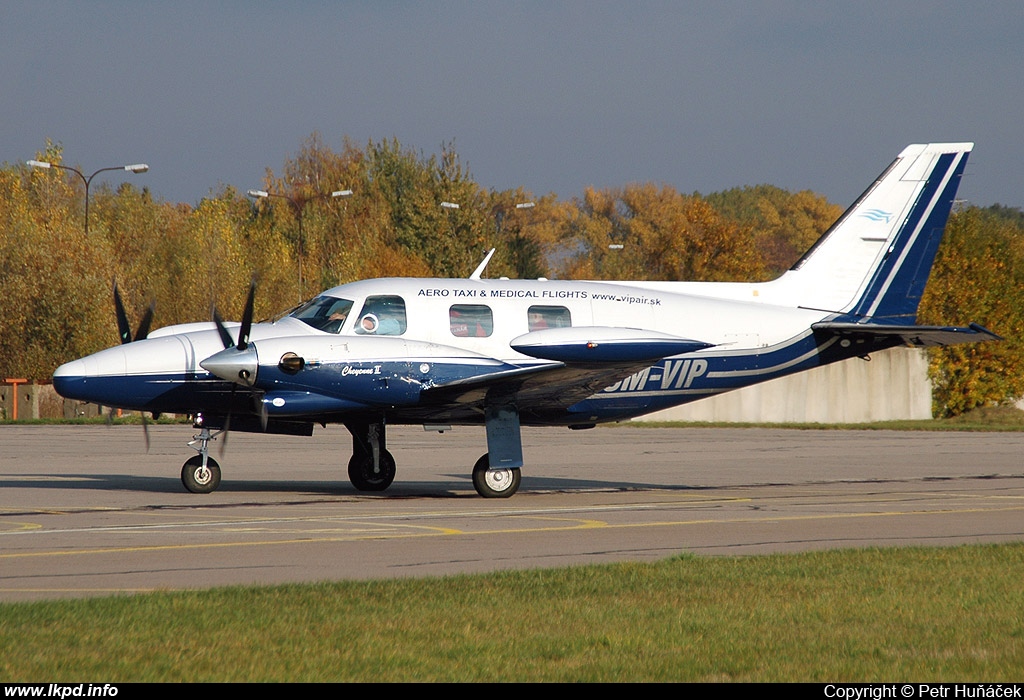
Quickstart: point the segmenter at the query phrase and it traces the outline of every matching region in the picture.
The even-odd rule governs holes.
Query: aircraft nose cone
[[[228,348],[217,353],[200,362],[200,366],[222,379],[250,387],[255,384],[258,366],[258,360],[254,346],[250,345],[246,350],[240,351],[235,347]]]
[[[65,363],[57,368],[53,376],[53,385],[56,392],[61,396],[67,398],[79,398],[79,387],[89,375],[90,369],[89,364],[84,358]]]
[[[83,359],[79,359],[61,365],[55,371],[53,375],[54,381],[66,379],[70,377],[78,377],[85,376],[87,371],[87,362]]]

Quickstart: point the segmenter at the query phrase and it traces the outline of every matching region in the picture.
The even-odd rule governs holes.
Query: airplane
[[[252,323],[255,284],[251,287],[241,323],[225,323],[215,311],[213,322],[176,325],[148,332],[152,307],[133,338],[115,285],[115,301],[122,344],[59,366],[52,381],[63,397],[142,412],[191,415],[197,432],[189,444],[198,453],[184,464],[180,478],[188,491],[210,494],[221,482],[221,467],[209,454],[210,442],[230,430],[311,436],[315,424],[342,423],[353,437],[348,479],[359,491],[384,491],[396,476],[396,461],[387,448],[387,425],[416,424],[441,431],[456,425],[484,425],[487,451],[472,468],[472,482],[480,497],[507,498],[519,490],[523,460],[520,426],[565,426],[575,430],[630,418],[826,364],[902,345],[921,347],[1000,339],[982,326],[946,327],[916,325],[917,309],[970,152],[971,142],[909,145],[785,274],[764,283],[532,280],[482,279],[488,258],[466,279],[391,278],[359,281],[331,288],[272,322]]]

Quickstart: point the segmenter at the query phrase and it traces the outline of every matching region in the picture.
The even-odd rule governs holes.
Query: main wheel
[[[353,454],[348,465],[348,475],[353,486],[360,491],[383,491],[390,486],[396,476],[396,463],[390,452],[383,450],[380,454],[378,471],[374,472],[372,455],[360,454]]]
[[[473,484],[478,494],[485,498],[508,498],[517,492],[521,482],[520,468],[489,469],[489,454],[484,454],[475,464],[473,470]]]
[[[221,471],[218,463],[212,458],[208,457],[206,468],[203,467],[203,460],[201,455],[196,455],[185,462],[181,474],[181,480],[186,489],[193,493],[210,493],[217,489],[221,481]]]

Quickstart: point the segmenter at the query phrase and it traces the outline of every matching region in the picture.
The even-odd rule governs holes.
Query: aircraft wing
[[[523,407],[533,404],[544,404],[546,408],[565,408],[638,371],[650,366],[651,362],[635,363],[610,363],[600,368],[571,366],[563,363],[552,363],[502,371],[434,386],[423,390],[420,403],[439,407],[483,407],[487,401],[513,399]]]
[[[554,362],[503,370],[433,386],[424,390],[421,396],[422,403],[440,407],[482,408],[488,402],[515,401],[524,412],[559,410],[575,404],[614,383],[648,367],[662,359],[710,347],[709,343],[638,329],[602,327],[573,327],[535,331],[513,339],[509,345],[518,352]]]
[[[831,333],[841,337],[856,340],[881,340],[898,339],[908,346],[919,347],[931,347],[989,340],[1002,340],[1002,338],[981,326],[973,323],[966,327],[951,327],[908,325],[889,325],[865,323],[835,322],[821,322],[812,324],[813,331]]]

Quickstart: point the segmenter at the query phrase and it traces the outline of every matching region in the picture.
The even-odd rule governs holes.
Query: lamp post
[[[518,278],[522,279],[526,277],[523,264],[523,251],[522,224],[518,217],[519,213],[525,210],[531,209],[537,205],[532,200],[513,204],[517,214],[515,236],[511,243],[515,271]],[[504,204],[496,209],[495,216],[496,233],[498,240],[502,240],[504,233],[503,227],[507,212],[507,208]]]
[[[102,168],[87,176],[75,168],[45,161],[30,160],[25,163],[32,167],[46,169],[55,168],[69,171],[78,175],[83,181],[85,188],[85,234],[88,235],[89,213],[89,190],[92,179],[101,172],[121,170],[134,173],[143,173],[149,170],[148,164],[135,164]]]
[[[515,261],[517,277],[521,278],[525,277],[523,262],[523,250],[522,227],[521,221],[517,221],[515,244]],[[519,212],[531,209],[536,206],[535,202],[531,201],[515,203],[515,209]]]
[[[296,197],[260,190],[248,190],[247,195],[255,199],[278,198],[286,200],[292,205],[296,213],[298,224],[298,272],[299,302],[304,301],[302,263],[304,251],[303,216],[305,205],[312,201],[319,199],[346,198],[353,195],[353,191],[348,189],[325,193],[321,193],[308,197]]]

